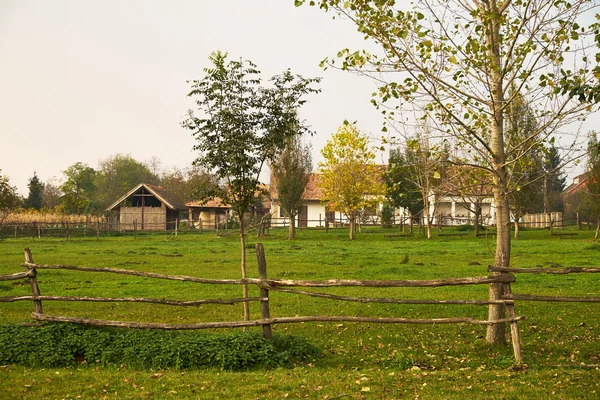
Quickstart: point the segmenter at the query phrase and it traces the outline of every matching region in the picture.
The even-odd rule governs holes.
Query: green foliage
[[[213,173],[219,178],[228,181],[226,190],[216,189],[205,194],[207,196],[218,196],[233,207],[236,212],[243,214],[248,210],[259,188],[259,176],[264,162],[273,159],[276,153],[284,147],[287,139],[309,130],[298,121],[296,109],[305,103],[302,97],[310,93],[319,92],[311,86],[321,80],[317,78],[308,79],[294,75],[288,70],[272,78],[272,87],[268,88],[261,85],[260,73],[255,64],[248,60],[227,60],[227,54],[219,51],[210,55],[211,68],[204,68],[205,75],[204,79],[191,81],[191,90],[187,96],[195,98],[195,103],[202,116],[198,117],[189,109],[188,116],[182,123],[183,127],[190,130],[198,142],[193,148],[201,153],[195,162]]]
[[[40,180],[35,171],[33,177],[29,179],[28,187],[29,191],[28,197],[25,199],[24,206],[26,208],[31,208],[36,210],[40,210],[42,206],[43,201],[43,197],[44,185]]]
[[[10,185],[9,177],[0,174],[0,222],[13,210],[17,208],[21,204],[21,200],[17,193],[16,188]]]
[[[103,209],[107,207],[127,192],[140,183],[158,184],[159,180],[157,176],[151,172],[147,165],[138,161],[129,155],[117,154],[104,159],[99,162],[99,169],[96,173],[95,184],[98,192],[94,198],[98,205],[97,207]]]
[[[77,162],[63,171],[66,181],[61,185],[61,189],[64,194],[61,203],[61,210],[68,214],[82,214],[86,210],[97,190],[95,183],[96,173],[94,169],[83,163]]]
[[[384,190],[381,180],[381,172],[375,164],[375,154],[368,144],[368,137],[357,128],[356,124],[345,121],[334,134],[321,151],[324,161],[319,163],[321,178],[319,186],[323,189],[322,193],[321,202],[334,210],[345,214],[350,221],[350,239],[354,239],[354,227],[357,215],[360,210],[371,208],[375,208],[382,198]]]
[[[298,213],[302,205],[305,188],[309,181],[312,168],[311,146],[302,144],[299,136],[287,139],[285,148],[276,158],[271,167],[273,179],[271,184],[275,185],[277,196],[277,200],[281,208],[290,219],[290,233],[289,238],[293,239],[295,235],[294,225],[295,217]]]
[[[181,369],[220,368],[226,370],[245,370],[258,367],[267,367],[290,366],[297,362],[304,362],[319,356],[321,351],[301,337],[276,335],[271,342],[263,339],[261,335],[254,333],[209,334],[194,332],[173,332],[163,331],[93,328],[70,324],[45,324],[38,327],[11,325],[0,326],[0,365],[16,364],[34,367],[56,368],[81,363],[119,366],[123,364],[139,369],[161,369],[174,368]]]
[[[383,204],[380,214],[382,224],[384,227],[391,226],[391,223],[392,225],[394,214],[394,208],[387,202]]]
[[[386,189],[386,198],[392,205],[398,208],[402,207],[408,210],[412,215],[416,215],[423,207],[423,197],[416,182],[416,178],[418,174],[416,165],[409,163],[408,156],[399,148],[391,148],[389,154],[389,167],[383,176]],[[406,152],[411,152],[407,146]]]
[[[470,232],[474,231],[474,226],[470,224],[466,224],[458,226],[454,229],[459,232]],[[481,232],[485,230],[485,228],[483,225],[479,225],[479,231]]]

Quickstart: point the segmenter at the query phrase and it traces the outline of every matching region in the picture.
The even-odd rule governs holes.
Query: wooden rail
[[[236,279],[210,279],[179,275],[170,275],[104,267],[85,267],[62,264],[52,265],[38,264],[34,263],[29,249],[25,249],[25,262],[22,266],[28,268],[26,272],[10,275],[11,279],[30,279],[32,286],[32,296],[0,297],[0,302],[33,301],[35,306],[32,316],[35,320],[74,323],[89,325],[149,329],[185,330],[196,329],[232,328],[262,326],[263,336],[269,340],[272,336],[272,325],[278,324],[312,322],[400,323],[405,324],[440,324],[463,323],[478,325],[511,324],[513,344],[516,362],[522,362],[517,322],[526,319],[514,313],[514,298],[504,298],[493,300],[462,300],[458,299],[446,300],[355,297],[293,289],[291,287],[320,288],[351,287],[393,288],[402,287],[432,287],[495,284],[501,284],[510,289],[510,283],[515,282],[515,276],[506,272],[489,276],[439,279],[433,280],[360,280],[334,279],[323,281],[291,280],[268,279],[267,266],[263,246],[259,243],[256,247],[258,266],[258,278]],[[41,295],[36,278],[37,270],[56,270],[58,269],[86,272],[99,272],[204,284],[217,284],[232,285],[255,284],[260,290],[260,296],[254,297],[227,299],[212,299],[185,301],[163,299],[122,297],[118,298],[79,296],[57,296]],[[204,304],[224,304],[229,305],[239,303],[260,302],[260,319],[245,321],[227,321],[184,324],[172,324],[105,320],[51,315],[45,314],[42,309],[42,301],[55,301],[114,302],[132,302],[179,306],[196,306]],[[272,317],[270,310],[270,291],[343,301],[367,303],[450,305],[499,305],[507,307],[509,317],[496,320],[480,320],[469,317],[437,318],[414,318],[329,315],[330,316],[316,316]]]

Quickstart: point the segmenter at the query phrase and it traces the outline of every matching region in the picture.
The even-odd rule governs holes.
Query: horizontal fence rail
[[[304,280],[272,279],[268,278],[263,245],[259,243],[256,247],[259,278],[233,279],[211,279],[179,275],[171,275],[104,267],[86,267],[63,264],[36,264],[29,249],[25,249],[25,261],[21,266],[26,267],[28,271],[0,277],[0,279],[29,279],[32,287],[32,296],[0,297],[0,302],[33,301],[34,305],[33,319],[40,321],[65,322],[89,325],[133,328],[177,330],[231,328],[262,326],[264,338],[270,339],[272,335],[272,325],[309,322],[343,322],[411,324],[444,324],[465,323],[485,326],[510,323],[511,327],[513,346],[517,363],[522,361],[517,322],[527,318],[514,313],[514,299],[508,297],[494,300],[452,299],[447,300],[390,298],[382,297],[354,297],[294,289],[290,287],[323,288],[358,287],[387,288],[409,287],[418,288],[452,286],[502,284],[506,294],[510,295],[510,286],[516,279],[513,274],[505,272],[491,276],[437,279],[431,280],[363,280],[333,279],[322,281]],[[108,273],[203,284],[234,285],[254,284],[260,289],[260,295],[253,297],[226,299],[209,299],[185,301],[167,299],[118,297],[66,296],[41,295],[37,280],[37,270],[68,270],[80,272]],[[261,318],[253,320],[206,322],[179,324],[144,322],[118,321],[50,315],[43,312],[42,301],[120,302],[133,303],[146,303],[184,307],[211,304],[231,305],[240,303],[259,302],[260,306]],[[341,301],[368,303],[444,305],[501,305],[507,308],[509,316],[496,320],[481,320],[467,316],[446,318],[412,318],[328,315],[271,317],[269,291]]]
[[[487,270],[491,272],[514,273],[527,273],[538,274],[561,275],[576,273],[600,273],[600,268],[594,267],[577,267],[555,268],[502,268],[490,266]],[[545,302],[560,302],[583,303],[600,303],[600,297],[579,297],[557,296],[547,296],[527,294],[518,294],[508,293],[501,298],[508,300],[536,301]]]

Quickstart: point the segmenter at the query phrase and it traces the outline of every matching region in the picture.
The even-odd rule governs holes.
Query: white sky
[[[382,118],[369,101],[376,87],[372,80],[336,70],[323,71],[318,65],[324,57],[334,57],[341,48],[360,49],[369,47],[351,22],[332,18],[333,14],[308,6],[296,8],[293,0],[237,0],[219,1],[197,0],[55,0],[0,0],[0,170],[26,196],[28,179],[36,172],[42,181],[62,176],[62,171],[76,162],[85,162],[96,169],[99,161],[117,153],[125,153],[143,162],[155,156],[161,160],[163,169],[188,166],[196,157],[190,132],[179,125],[193,102],[186,96],[189,90],[186,80],[201,79],[211,51],[220,50],[228,52],[233,59],[240,57],[254,61],[262,72],[265,80],[287,68],[306,77],[322,76],[321,94],[311,96],[300,114],[318,134],[312,138],[314,167],[320,159],[320,150],[344,119],[358,122],[359,128],[376,137],[380,136]],[[595,118],[590,118],[583,132],[594,127]]]
[[[360,129],[378,135],[382,119],[369,101],[375,86],[371,80],[336,70],[323,71],[318,64],[325,56],[334,56],[341,48],[364,48],[366,44],[349,21],[333,20],[331,15],[309,6],[296,8],[291,0],[240,0],[218,1],[196,0],[158,1],[0,0],[0,170],[26,196],[28,179],[36,172],[42,181],[55,177],[60,178],[67,167],[79,161],[96,168],[99,160],[118,153],[126,153],[143,162],[155,156],[161,159],[163,168],[188,166],[196,157],[190,132],[179,125],[188,109],[193,106],[186,80],[201,79],[211,51],[220,50],[229,52],[231,58],[243,57],[256,63],[266,79],[288,68],[306,77],[322,76],[321,94],[311,96],[300,114],[318,134],[312,138],[315,168],[322,147],[344,119],[357,120]]]

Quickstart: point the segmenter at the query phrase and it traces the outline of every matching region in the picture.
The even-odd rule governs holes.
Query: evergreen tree
[[[27,198],[25,201],[25,208],[32,208],[36,210],[40,210],[43,204],[44,184],[40,180],[35,171],[33,177],[29,179],[28,190],[29,188],[29,193]]]

